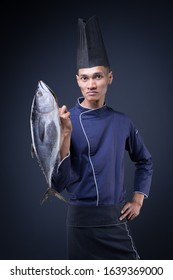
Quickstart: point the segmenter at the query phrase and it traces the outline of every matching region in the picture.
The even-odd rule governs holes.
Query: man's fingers
[[[60,116],[64,119],[66,119],[70,118],[70,112],[67,112],[61,115],[63,116]]]
[[[121,214],[123,214],[128,211],[131,205],[130,203],[126,203],[123,207],[121,211]]]
[[[66,105],[64,105],[61,107],[62,113],[66,113],[68,111]]]
[[[129,220],[133,220],[136,216],[138,216],[140,212],[140,208],[139,205],[133,202],[131,203],[126,203],[123,208],[122,207],[121,214],[122,214],[119,219],[122,220],[126,218]]]
[[[59,107],[59,111],[60,115],[66,113],[68,111],[66,105],[63,105],[60,109]]]
[[[71,118],[70,117],[70,112],[68,111],[66,106],[64,105],[60,108],[59,109],[60,118],[65,119]]]
[[[120,216],[120,220],[122,220],[127,217],[130,213],[131,211],[130,206],[131,205],[127,204],[122,208],[121,213],[123,215]]]

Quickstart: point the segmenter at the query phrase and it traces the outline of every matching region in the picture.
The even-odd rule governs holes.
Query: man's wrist
[[[144,194],[136,192],[135,191],[132,201],[135,202],[141,206],[143,205],[144,198]]]

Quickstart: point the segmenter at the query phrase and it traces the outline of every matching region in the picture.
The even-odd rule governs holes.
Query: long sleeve
[[[59,163],[60,164],[55,166],[54,171],[52,177],[52,187],[57,191],[60,193],[61,192],[65,189],[69,182],[70,178],[70,169],[71,165],[70,154],[68,155]]]
[[[136,191],[142,193],[147,197],[148,197],[150,190],[151,183],[153,171],[153,163],[152,158],[150,153],[143,142],[143,141],[138,131],[132,123],[131,123],[129,136],[126,142],[126,148],[132,161],[135,162],[135,167],[136,167],[134,179],[134,191]]]

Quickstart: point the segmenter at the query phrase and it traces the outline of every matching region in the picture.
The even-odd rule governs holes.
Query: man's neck
[[[85,99],[81,102],[81,104],[80,105],[85,108],[90,109],[98,109],[102,107],[103,107],[104,103],[104,101],[100,102],[100,100],[94,101],[96,100],[92,101],[89,101]]]

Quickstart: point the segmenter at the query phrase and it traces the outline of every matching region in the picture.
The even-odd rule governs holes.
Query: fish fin
[[[52,195],[58,198],[59,199],[65,201],[63,202],[67,202],[65,198],[59,193],[54,189],[52,188],[48,188],[46,192],[44,193],[42,198],[40,204],[43,205],[43,203],[47,200],[50,195]]]
[[[34,148],[32,143],[31,145],[31,157],[34,158],[35,154]]]

